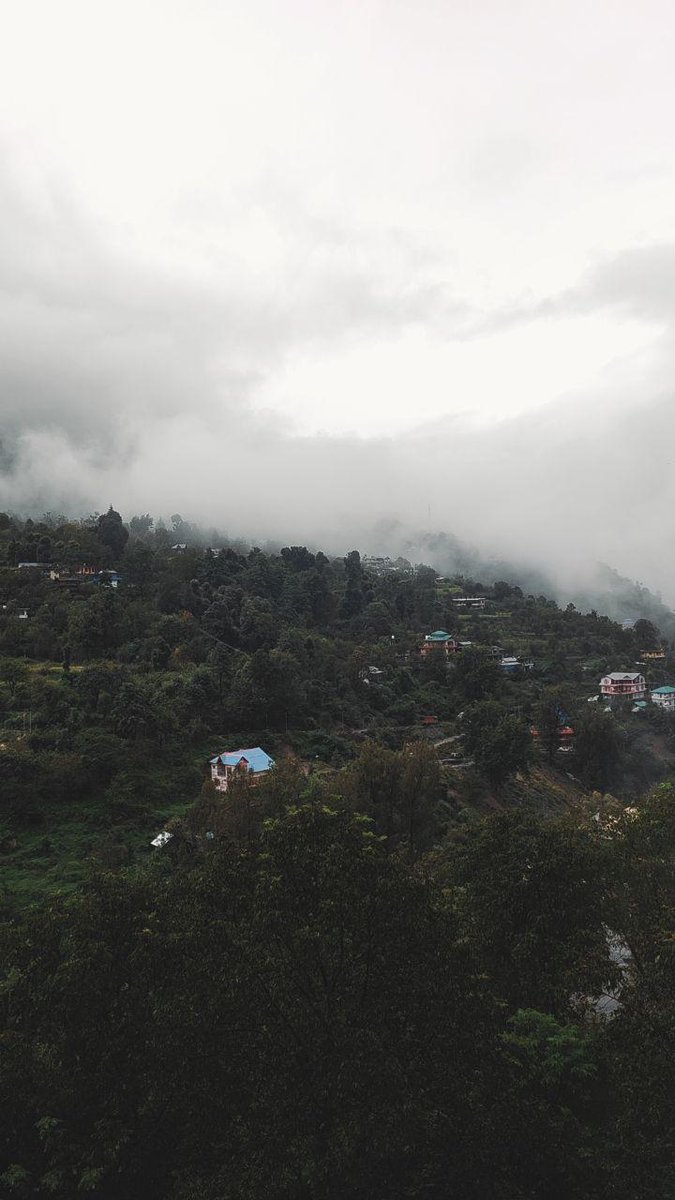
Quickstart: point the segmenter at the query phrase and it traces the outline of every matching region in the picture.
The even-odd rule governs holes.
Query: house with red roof
[[[646,691],[646,679],[640,672],[612,672],[601,679],[600,688],[603,698],[608,700],[625,698],[633,701],[645,699]]]

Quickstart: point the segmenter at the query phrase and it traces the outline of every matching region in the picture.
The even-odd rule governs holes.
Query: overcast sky
[[[448,529],[487,548],[545,558],[563,574],[599,557],[675,599],[674,393],[675,321],[675,9],[669,0],[240,0],[3,0],[0,46],[0,397],[4,454],[0,501],[5,507],[118,508],[182,513],[260,538],[349,542],[389,515],[414,528]]]

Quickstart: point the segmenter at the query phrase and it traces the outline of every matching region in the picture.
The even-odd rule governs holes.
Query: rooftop
[[[220,762],[225,766],[236,767],[242,763],[247,764],[250,770],[256,773],[264,772],[274,765],[274,761],[261,747],[254,747],[225,752],[217,755],[210,760],[211,765]]]

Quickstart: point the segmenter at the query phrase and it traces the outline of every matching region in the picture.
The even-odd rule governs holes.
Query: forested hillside
[[[646,619],[623,625],[523,591],[512,582],[444,576],[423,565],[362,558],[356,549],[339,560],[301,546],[261,549],[205,538],[176,516],[169,531],[142,515],[127,524],[112,510],[76,523],[47,516],[40,524],[0,514],[0,854],[3,918],[1,1101],[4,1114],[1,1175],[6,1195],[184,1200],[379,1198],[657,1200],[675,1190],[672,1156],[674,893],[673,876],[675,716],[651,703],[603,699],[599,680],[609,672],[642,673],[651,690],[674,682],[675,668],[667,636]],[[260,781],[239,773],[225,792],[216,788],[208,762],[216,755],[259,746],[276,762]]]

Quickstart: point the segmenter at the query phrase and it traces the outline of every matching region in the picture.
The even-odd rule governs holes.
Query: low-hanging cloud
[[[114,503],[128,516],[136,511],[173,512],[258,540],[308,541],[340,552],[355,544],[372,551],[396,551],[416,529],[444,529],[477,544],[485,553],[546,566],[569,591],[598,558],[661,589],[675,603],[675,571],[667,554],[675,529],[675,480],[672,451],[675,417],[670,381],[674,347],[675,245],[630,249],[596,265],[576,286],[538,306],[479,312],[430,266],[429,249],[403,230],[368,231],[333,222],[300,223],[294,208],[259,214],[260,230],[284,228],[283,247],[270,254],[271,268],[258,273],[223,251],[210,262],[155,261],[82,214],[66,193],[49,181],[27,195],[5,161],[0,190],[0,391],[3,423],[0,505],[14,511],[90,511]],[[457,342],[510,322],[535,325],[609,307],[622,308],[655,327],[650,361],[610,368],[591,390],[564,394],[540,409],[485,425],[463,416],[448,417],[393,437],[302,436],[277,412],[265,412],[256,402],[265,384],[297,350],[334,349],[384,334],[392,340],[414,327],[432,324]]]

